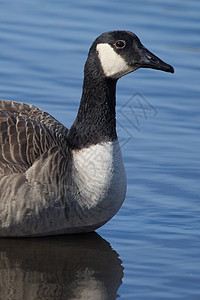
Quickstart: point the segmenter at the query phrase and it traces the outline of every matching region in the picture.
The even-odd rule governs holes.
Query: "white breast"
[[[126,190],[126,178],[120,147],[118,141],[113,142],[106,142],[91,146],[78,151],[73,151],[73,156],[75,171],[75,181],[83,198],[85,203],[80,203],[80,205],[86,205],[88,209],[99,206],[103,209],[102,213],[108,216],[109,218],[116,213],[124,201]],[[103,210],[105,207],[106,211]]]

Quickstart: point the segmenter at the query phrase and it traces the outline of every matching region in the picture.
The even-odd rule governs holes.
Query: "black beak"
[[[138,68],[150,68],[160,70],[167,72],[174,73],[174,68],[170,65],[166,63],[159,58],[144,47],[143,46],[140,50],[141,59],[137,62]]]

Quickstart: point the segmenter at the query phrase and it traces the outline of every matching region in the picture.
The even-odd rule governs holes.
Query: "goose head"
[[[111,78],[116,80],[123,76],[136,70],[140,68],[150,68],[164,71],[174,73],[173,67],[163,61],[143,46],[139,39],[134,33],[127,31],[111,31],[102,34],[95,40],[90,49],[88,59],[86,67],[88,63],[90,71],[93,69],[96,75]],[[92,68],[92,64],[95,65],[95,68]],[[101,74],[97,75],[98,72],[101,72]],[[99,64],[99,68],[96,67]]]

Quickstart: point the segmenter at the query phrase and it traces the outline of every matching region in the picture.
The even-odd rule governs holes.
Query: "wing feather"
[[[62,147],[63,140],[65,140],[68,130],[59,122],[46,112],[32,105],[12,101],[0,100],[0,174],[6,175],[16,173],[24,173],[38,158],[52,147],[57,146]]]

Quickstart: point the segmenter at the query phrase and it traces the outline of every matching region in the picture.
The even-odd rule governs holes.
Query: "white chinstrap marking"
[[[104,72],[105,76],[115,78],[119,78],[133,71],[133,70],[119,54],[115,52],[115,51],[109,44],[105,43],[99,43],[101,44],[97,44],[96,50],[97,48],[99,58]]]
[[[75,180],[84,201],[84,205],[89,209],[90,209],[99,205],[104,209],[100,213],[109,216],[118,210],[125,199],[126,187],[126,178],[120,147],[118,141],[113,142],[106,142],[91,146],[78,151],[73,151],[73,158],[75,170]]]

